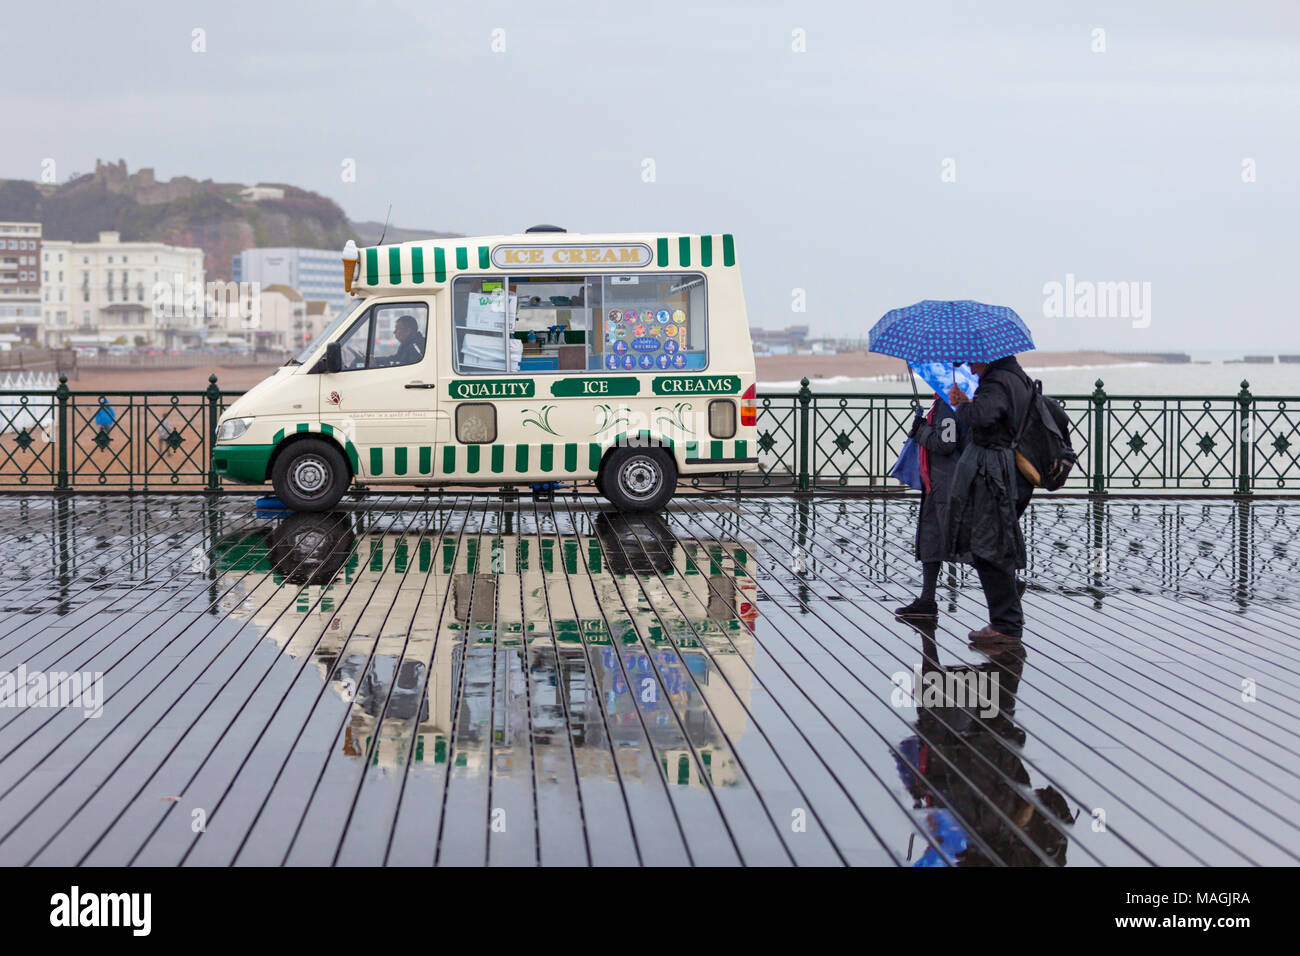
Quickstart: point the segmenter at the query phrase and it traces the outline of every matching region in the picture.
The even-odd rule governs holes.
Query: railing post
[[[809,385],[809,379],[805,377],[801,381],[801,387],[797,397],[800,405],[799,418],[798,482],[799,491],[808,491],[810,487],[809,460],[810,428],[810,406],[812,395]]]
[[[1095,385],[1095,390],[1092,396],[1094,418],[1092,431],[1093,459],[1092,494],[1101,495],[1106,494],[1105,453],[1106,440],[1105,429],[1105,409],[1108,399],[1103,387],[1103,380],[1097,379]]]
[[[1250,407],[1253,401],[1248,382],[1243,379],[1237,401],[1240,407],[1239,432],[1239,457],[1236,494],[1241,495],[1250,495],[1252,482],[1252,458],[1253,438],[1251,426],[1251,414]]]
[[[206,390],[209,423],[208,432],[208,489],[214,491],[219,489],[219,482],[216,470],[214,453],[217,439],[217,430],[220,413],[221,392],[217,384],[217,377],[214,373],[209,376],[209,384]]]
[[[58,405],[57,432],[56,437],[58,462],[57,485],[58,489],[67,489],[69,485],[68,460],[69,441],[68,430],[68,402],[70,395],[66,373],[59,376],[59,384],[56,390]]]

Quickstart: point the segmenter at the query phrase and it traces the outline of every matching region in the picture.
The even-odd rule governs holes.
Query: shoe
[[[894,609],[894,614],[899,617],[916,618],[932,617],[937,615],[938,611],[937,602],[933,599],[919,597],[908,604]]]
[[[1021,638],[1007,635],[996,630],[989,625],[968,634],[968,639],[971,646],[976,648],[1003,647],[1018,645],[1021,643]]]

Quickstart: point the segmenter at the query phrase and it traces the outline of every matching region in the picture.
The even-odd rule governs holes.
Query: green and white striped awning
[[[539,242],[530,237],[496,237],[489,239],[469,239],[462,241],[414,242],[365,248],[360,251],[359,281],[353,288],[362,294],[383,288],[416,288],[445,284],[452,275],[463,272],[528,273],[528,266],[502,268],[493,263],[493,251],[498,245],[531,246],[539,248],[601,246],[613,243],[646,245],[650,251],[650,262],[636,269],[705,269],[736,266],[734,239],[731,234],[616,237],[586,237],[555,233],[553,241]],[[627,272],[628,266],[597,263],[574,263],[573,272],[605,270]]]

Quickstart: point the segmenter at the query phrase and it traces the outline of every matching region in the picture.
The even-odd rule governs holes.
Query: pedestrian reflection
[[[1016,698],[1028,652],[1020,645],[989,654],[987,660],[977,665],[942,666],[935,638],[937,616],[908,621],[921,637],[922,658],[916,670],[916,733],[898,745],[904,759],[895,758],[903,782],[922,814],[922,823],[934,841],[913,865],[918,866],[1065,865],[1068,840],[1066,833],[1074,818],[1063,796],[1052,785],[1031,789],[1031,776],[1019,754],[1026,741],[1025,729],[1015,721]]]

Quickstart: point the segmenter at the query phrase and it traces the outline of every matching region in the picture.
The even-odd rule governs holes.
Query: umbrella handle
[[[920,404],[919,393],[915,384],[916,376],[909,363],[904,359],[905,365],[907,372],[908,379],[912,387],[914,399],[914,407],[919,408]]]

